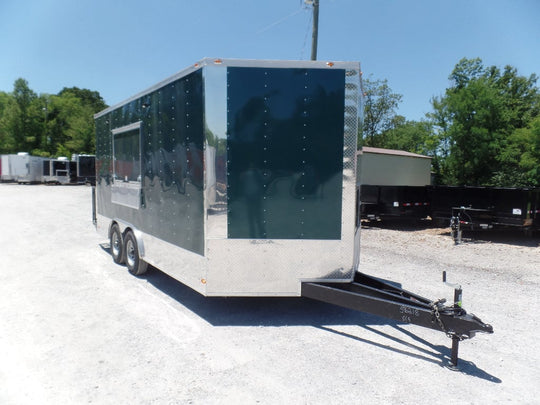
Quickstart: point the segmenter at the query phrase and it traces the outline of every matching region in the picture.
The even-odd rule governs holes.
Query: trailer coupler
[[[356,273],[352,283],[317,283],[307,282],[302,284],[302,296],[326,302],[343,307],[429,328],[443,331],[452,341],[452,345],[450,361],[448,365],[449,369],[457,369],[459,344],[460,341],[474,337],[477,332],[493,333],[492,326],[481,321],[477,316],[467,313],[461,306],[462,291],[460,286],[447,283],[454,288],[454,305],[445,305],[446,301],[444,299],[433,301],[408,291],[389,283],[361,273]],[[443,272],[443,281],[446,281],[446,274]]]

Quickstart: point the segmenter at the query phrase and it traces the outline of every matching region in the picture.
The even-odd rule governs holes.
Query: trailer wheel
[[[125,258],[126,265],[130,273],[136,276],[142,275],[146,272],[147,268],[147,263],[140,259],[139,255],[139,251],[136,239],[132,231],[128,231],[125,236],[124,240],[124,244]]]
[[[119,228],[116,224],[112,226],[110,236],[110,251],[114,262],[118,264],[123,264],[123,238]]]

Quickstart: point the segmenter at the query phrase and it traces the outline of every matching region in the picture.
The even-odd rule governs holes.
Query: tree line
[[[431,98],[432,111],[419,121],[409,120],[396,113],[403,96],[393,92],[386,80],[364,79],[364,117],[359,133],[359,145],[403,150],[432,156],[432,168],[437,184],[521,187],[540,187],[540,90],[536,85],[537,77],[534,73],[528,77],[520,76],[514,67],[506,66],[502,69],[495,66],[484,66],[481,59],[463,59],[456,64],[449,77],[450,84],[443,95]],[[36,94],[25,79],[20,78],[15,81],[12,93],[0,92],[0,153],[29,152],[34,155],[47,157],[70,156],[74,153],[95,153],[95,133],[93,115],[107,107],[99,92],[74,87],[62,89],[57,95]]]
[[[396,113],[402,96],[391,91],[386,80],[363,80],[365,95],[364,120],[359,137],[360,145],[403,150],[432,156],[432,167],[437,184],[483,186],[522,187],[540,187],[540,91],[536,85],[537,77],[534,73],[528,77],[520,76],[514,67],[506,66],[502,69],[495,66],[484,66],[480,58],[469,59],[464,58],[456,64],[449,77],[450,85],[442,95],[431,99],[432,111],[419,121],[410,121]]]
[[[18,78],[14,83],[13,91],[9,93],[0,91],[0,153],[4,154],[8,153],[27,152],[33,155],[47,157],[70,156],[74,153],[95,154],[95,132],[93,115],[107,107],[99,92],[75,87],[63,88],[57,95],[43,94],[37,95],[29,86],[28,82],[22,78]]]

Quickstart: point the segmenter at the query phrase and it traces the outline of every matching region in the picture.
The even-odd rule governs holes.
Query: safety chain
[[[434,315],[437,322],[441,329],[447,336],[451,337],[444,324],[442,321],[439,310],[439,304],[443,304],[447,300],[445,299],[440,299],[430,304]]]
[[[446,302],[446,299],[440,299],[438,300],[430,303],[430,305],[436,320],[441,329],[446,335],[447,337],[452,338],[457,338],[460,340],[465,340],[464,336],[459,335],[454,332],[449,332],[446,328],[441,318],[441,316],[439,310],[439,304],[442,304]],[[448,308],[446,309],[451,309],[456,310],[455,308]]]

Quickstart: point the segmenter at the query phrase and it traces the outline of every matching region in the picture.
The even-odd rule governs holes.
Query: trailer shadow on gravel
[[[175,300],[214,326],[252,326],[269,327],[292,326],[309,326],[390,351],[444,367],[448,364],[451,354],[450,347],[433,344],[402,327],[402,323],[384,318],[301,297],[205,297],[159,270],[149,266],[149,270],[142,278],[162,292]],[[460,358],[459,372],[495,383],[501,383],[500,379],[480,369],[472,362]],[[344,325],[356,325],[373,335],[373,339],[359,336],[341,331],[337,328]],[[377,329],[382,325],[391,326],[393,335]]]
[[[386,343],[384,343],[356,336],[340,331],[335,330],[327,326],[314,326],[322,330],[340,335],[376,347],[423,361],[444,367],[448,366],[451,354],[450,348],[442,345],[435,345],[420,337],[406,329],[402,328],[397,322],[386,322],[395,329],[394,330],[415,341],[417,344],[410,343],[403,339],[381,331],[369,325],[361,324],[359,326],[372,333],[383,338]],[[475,363],[460,358],[457,372],[488,381],[499,384],[502,380],[477,367]],[[401,347],[391,346],[393,342]]]
[[[348,325],[363,324],[376,325],[387,324],[394,321],[383,318],[362,313],[302,297],[206,297],[202,295],[156,268],[149,266],[149,270],[141,277],[158,289],[204,319],[213,326],[267,326],[271,327],[288,326],[319,325]]]

